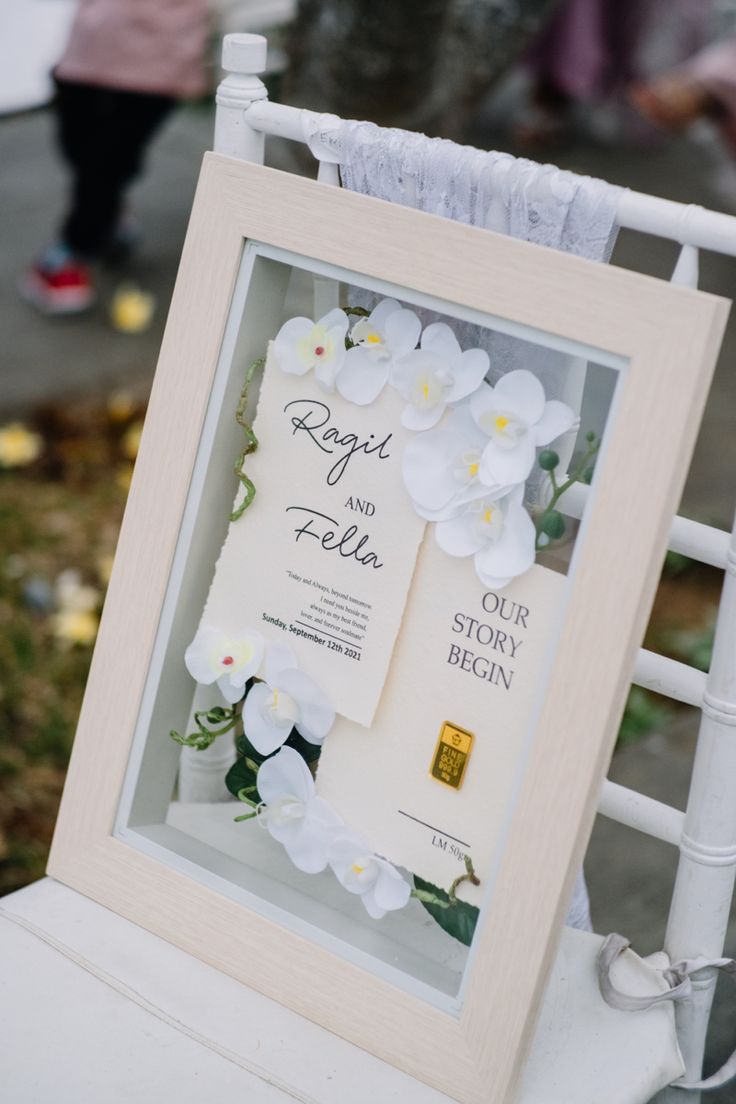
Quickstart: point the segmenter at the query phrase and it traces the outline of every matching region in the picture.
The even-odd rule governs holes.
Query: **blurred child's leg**
[[[105,88],[95,85],[57,79],[56,107],[60,148],[71,170],[69,204],[56,242],[45,249],[37,260],[22,276],[18,287],[24,296],[45,313],[62,314],[77,313],[88,309],[96,297],[89,263],[100,259],[114,244],[119,225],[126,189],[141,170],[146,146],[178,101],[168,96]]]
[[[91,259],[99,258],[111,244],[119,223],[125,191],[141,169],[146,146],[175,105],[176,100],[165,96],[110,89],[59,80],[57,106],[61,149],[73,172],[70,203],[61,231],[61,238],[75,255]]]

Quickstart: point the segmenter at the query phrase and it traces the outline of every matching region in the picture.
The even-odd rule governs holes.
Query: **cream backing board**
[[[200,178],[92,665],[49,864],[49,874],[461,1101],[490,1104],[512,1102],[569,894],[587,841],[646,621],[728,313],[725,300],[563,254],[218,155],[207,154]],[[275,923],[111,834],[132,740],[245,239],[260,241],[355,272],[630,358],[579,541],[574,574],[525,770],[515,780],[515,798],[494,880],[493,906],[483,917],[470,958],[463,999],[457,1014],[442,1010]]]
[[[358,407],[320,389],[312,375],[302,377],[286,374],[278,367],[270,346],[253,427],[260,445],[245,467],[257,490],[247,511],[230,524],[201,621],[232,633],[249,626],[261,632],[267,641],[285,642],[295,651],[300,667],[326,691],[337,713],[361,725],[370,727],[381,695],[425,524],[409,507],[401,476],[401,456],[410,434],[400,426],[401,399],[388,387],[372,405]],[[321,538],[334,533],[325,550]]]
[[[480,906],[502,833],[519,764],[523,759],[530,721],[544,687],[550,649],[554,646],[566,587],[566,577],[537,564],[497,594],[484,588],[476,576],[472,559],[451,559],[438,547],[430,526],[418,558],[416,573],[382,701],[370,731],[340,718],[326,739],[317,769],[317,792],[381,855],[445,890],[465,871],[465,855],[469,855],[481,885],[463,884],[461,899]],[[445,720],[473,734],[473,742],[461,786],[457,789],[433,777],[430,772],[440,731]]]

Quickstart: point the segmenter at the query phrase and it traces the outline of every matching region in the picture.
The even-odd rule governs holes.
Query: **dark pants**
[[[121,213],[125,190],[141,169],[145,147],[178,101],[168,96],[119,90],[57,79],[57,101],[58,136],[62,152],[73,171],[70,207],[61,230],[61,236],[72,251],[88,258],[99,257],[111,245]]]

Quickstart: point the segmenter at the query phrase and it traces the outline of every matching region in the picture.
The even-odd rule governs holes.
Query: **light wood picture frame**
[[[52,876],[414,1076],[468,1104],[512,1102],[576,872],[582,861],[666,546],[668,529],[681,492],[729,308],[724,300],[253,165],[209,153],[204,160],[85,696],[48,870]],[[351,274],[413,292],[415,302],[442,300],[460,313],[504,319],[509,333],[542,333],[548,342],[621,365],[612,420],[590,498],[562,621],[494,876],[493,895],[471,950],[461,997],[450,1010],[396,984],[359,956],[340,955],[279,922],[273,910],[260,910],[164,858],[162,848],[139,846],[134,833],[120,830],[118,812],[127,777],[149,769],[132,747],[137,721],[153,678],[156,638],[167,618],[166,590],[189,541],[187,502],[216,469],[232,473],[232,453],[201,455],[209,424],[237,395],[237,385],[217,385],[217,365],[233,353],[228,324],[247,242],[313,261],[313,272]],[[258,357],[260,336],[245,353]],[[232,499],[232,479],[221,500]]]

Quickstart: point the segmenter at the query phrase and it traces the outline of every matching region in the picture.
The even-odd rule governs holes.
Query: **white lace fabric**
[[[304,112],[303,124],[308,146],[317,159],[338,163],[344,188],[567,252],[596,261],[609,260],[617,230],[615,221],[621,189],[602,181],[493,151],[484,151],[445,140],[396,129],[381,128],[369,122],[358,122]]]

